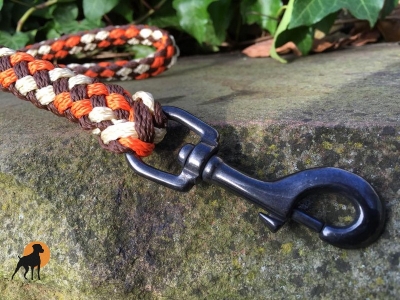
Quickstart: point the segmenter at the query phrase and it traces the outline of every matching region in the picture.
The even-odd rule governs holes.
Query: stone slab
[[[0,233],[1,248],[0,289],[6,299],[204,299],[395,299],[400,293],[399,265],[400,163],[400,105],[399,92],[400,54],[398,45],[382,44],[300,58],[285,66],[270,59],[248,59],[238,53],[182,58],[176,67],[159,77],[142,81],[121,83],[128,91],[149,90],[164,105],[174,105],[187,110],[216,127],[221,133],[221,157],[231,165],[261,180],[273,180],[297,171],[318,166],[335,166],[354,172],[367,179],[383,199],[388,210],[387,223],[384,233],[378,241],[365,249],[345,250],[333,247],[319,240],[317,235],[292,221],[275,234],[269,232],[257,218],[258,208],[217,187],[203,183],[186,193],[178,193],[136,176],[127,166],[124,157],[103,151],[95,139],[75,125],[6,94],[0,94],[0,194],[2,229]],[[21,274],[11,281],[11,276],[24,245],[33,240],[45,241],[52,251],[50,263],[42,269],[42,281],[24,281]],[[147,161],[155,166],[174,171],[179,170],[174,157],[183,143],[197,139],[184,128],[173,125],[165,140]],[[317,215],[339,223],[348,222],[353,209],[341,198],[326,195],[322,201],[309,197],[302,205]]]

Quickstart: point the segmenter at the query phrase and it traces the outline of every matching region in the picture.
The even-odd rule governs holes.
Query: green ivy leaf
[[[68,3],[66,4],[58,5],[54,11],[53,10],[53,15],[55,22],[60,24],[67,23],[73,21],[78,17],[78,13],[79,13],[77,5],[73,3]]]
[[[308,27],[299,27],[298,29],[302,30],[301,31],[300,33],[295,33],[293,37],[291,39],[296,45],[302,54],[303,55],[307,55],[311,49],[313,45],[314,36],[312,28]]]
[[[246,24],[252,24],[256,23],[260,25],[263,29],[267,30],[272,34],[274,34],[276,30],[278,22],[275,18],[277,18],[277,14],[280,9],[281,5],[280,0],[243,0],[241,4],[240,8],[243,19]]]
[[[83,0],[83,10],[84,14],[87,19],[92,21],[96,21],[102,18],[104,14],[108,13],[110,11],[118,4],[118,0]]]
[[[289,0],[288,4],[284,7],[285,11],[280,23],[279,24],[274,37],[274,42],[270,50],[270,53],[271,57],[281,62],[282,63],[287,63],[287,61],[279,56],[276,51],[276,50],[278,43],[277,41],[280,40],[281,44],[284,39],[280,38],[280,35],[286,31],[292,17],[293,7],[295,0]]]
[[[180,28],[179,21],[178,17],[175,15],[166,15],[164,16],[156,16],[153,18],[149,18],[146,22],[147,24],[161,28],[172,27],[176,28]]]
[[[334,13],[328,15],[321,20],[312,27],[316,29],[317,29],[321,31],[326,34],[328,34],[334,23],[337,17],[338,12],[334,12]]]
[[[305,15],[304,11],[295,11],[296,5],[308,2],[314,2],[314,0],[290,0],[285,8],[285,12],[276,32],[273,45],[270,51],[271,57],[283,63],[288,62],[276,53],[276,48],[283,45],[287,42],[291,41],[296,44],[301,53],[304,55],[308,54],[312,47],[313,43],[314,29],[316,28],[326,33],[329,31],[336,17],[337,13],[336,11],[326,14],[321,19],[315,18],[312,23],[299,26],[293,26],[293,20],[297,20],[302,13]],[[324,5],[329,6],[332,2],[324,2]],[[343,0],[334,0],[334,2],[341,1]],[[318,14],[318,11],[313,13]],[[322,8],[318,9],[322,11]]]
[[[60,35],[56,29],[52,28],[50,28],[46,34],[46,39],[48,39],[48,40],[60,37]]]
[[[2,9],[3,5],[3,0],[0,0],[0,11]]]
[[[310,51],[313,43],[313,30],[309,27],[303,26],[298,28],[283,31],[275,40],[275,47],[277,48],[281,46],[290,41],[294,43],[302,54],[305,55]]]
[[[296,0],[293,7],[292,19],[290,22],[289,29],[301,26],[311,26],[321,20],[326,16],[343,8],[348,9],[353,16],[359,19],[363,19],[368,20],[372,28],[379,17],[379,13],[383,6],[385,0],[356,0],[358,1],[340,0],[325,1],[315,0]]]
[[[168,1],[158,9],[156,14],[151,15],[147,20],[146,18],[145,23],[150,25],[155,26],[162,28],[171,27],[182,30],[179,24],[179,18],[178,18],[176,10],[174,9],[172,5],[172,1]]]
[[[210,44],[214,46],[218,45],[218,39],[216,36],[211,18],[208,9],[209,5],[216,0],[193,1],[194,0],[173,0],[173,7],[176,9],[179,20],[179,24],[185,31],[191,35],[201,44],[206,43]]]
[[[29,33],[18,32],[13,35],[10,35],[9,33],[2,31],[0,31],[0,44],[16,50],[21,48],[25,46],[30,41],[30,37]]]
[[[47,30],[46,37],[48,39],[59,37],[61,35],[80,31],[89,29],[96,28],[94,22],[88,21],[86,18],[82,21],[76,21],[79,13],[79,10],[76,4],[72,3],[66,3],[60,5],[54,10],[53,15],[53,22],[47,24],[44,29]],[[90,25],[93,23],[93,26]]]
[[[231,5],[231,0],[220,0],[210,4],[208,8],[209,13],[212,20],[213,28],[215,32],[216,39],[214,44],[219,45],[225,41],[227,28],[228,28],[234,12],[230,9]]]
[[[55,23],[55,28],[61,35],[64,34],[74,33],[78,32],[97,28],[105,26],[103,25],[105,24],[98,20],[97,22],[91,21],[87,19],[83,19],[85,20],[79,21],[74,20],[61,24]]]
[[[131,52],[133,52],[135,56],[135,58],[142,58],[146,57],[155,52],[155,50],[153,47],[144,45],[134,45],[130,47],[131,49],[130,53]]]

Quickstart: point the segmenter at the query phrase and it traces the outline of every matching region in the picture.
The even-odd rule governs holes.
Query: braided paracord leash
[[[132,96],[120,86],[100,82],[98,78],[115,79],[141,79],[157,75],[170,67],[175,62],[178,55],[178,50],[172,38],[164,31],[157,28],[141,25],[129,25],[120,27],[111,27],[64,36],[58,39],[42,42],[17,51],[4,47],[0,47],[0,86],[3,91],[11,92],[17,97],[32,102],[36,107],[48,110],[59,116],[65,117],[71,121],[76,122],[84,129],[98,135],[101,146],[110,151],[118,153],[133,151],[139,156],[147,156],[151,154],[155,144],[162,140],[166,132],[167,120],[159,103],[154,100],[151,94],[144,92],[137,92]],[[55,58],[62,58],[70,54],[91,51],[96,47],[103,48],[125,44],[123,43],[152,45],[156,48],[156,52],[148,57],[129,61],[81,65],[73,64],[66,67],[54,65],[47,60]]]

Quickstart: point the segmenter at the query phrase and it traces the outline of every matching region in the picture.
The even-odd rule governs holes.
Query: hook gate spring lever
[[[126,157],[129,164],[138,174],[155,182],[176,190],[184,192],[189,190],[201,180],[216,184],[238,195],[259,206],[270,214],[259,213],[260,217],[268,228],[273,232],[279,230],[290,218],[318,233],[320,238],[326,242],[341,248],[358,248],[367,246],[375,241],[382,232],[385,219],[385,208],[372,186],[362,178],[350,172],[341,169],[328,167],[311,169],[295,173],[276,181],[270,182],[261,181],[250,177],[225,164],[222,159],[217,156],[219,133],[213,128],[189,113],[177,107],[164,106],[163,110],[167,117],[186,126],[200,136],[200,141],[197,145],[187,144],[180,149],[178,159],[183,167],[180,175],[175,175],[153,168],[142,161],[139,157],[132,153],[127,153]],[[356,215],[352,223],[345,226],[335,226],[326,224],[303,211],[296,208],[296,204],[307,195],[321,192],[331,192],[340,194],[346,197],[354,206]]]

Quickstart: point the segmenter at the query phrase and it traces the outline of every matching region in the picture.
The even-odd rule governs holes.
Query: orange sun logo
[[[33,241],[26,245],[24,249],[23,256],[26,256],[32,253],[32,246],[36,244],[40,244],[42,247],[44,251],[45,252],[39,253],[40,257],[40,266],[41,268],[47,264],[49,262],[50,258],[50,250],[48,246],[44,243],[40,241]],[[34,267],[37,268],[37,267],[38,266]]]

